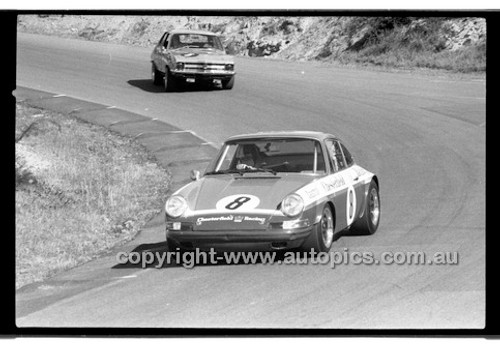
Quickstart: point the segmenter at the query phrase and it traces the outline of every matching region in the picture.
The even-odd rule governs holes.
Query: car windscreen
[[[222,149],[218,159],[208,172],[215,172],[234,171],[239,169],[242,165],[252,169],[270,169],[276,172],[287,172],[308,173],[325,172],[325,166],[321,146],[317,140],[298,138],[265,138],[249,140],[232,141],[225,144]]]
[[[171,48],[176,49],[186,47],[201,48],[212,49],[223,50],[223,47],[218,36],[211,35],[195,34],[189,34],[174,34],[171,39]]]

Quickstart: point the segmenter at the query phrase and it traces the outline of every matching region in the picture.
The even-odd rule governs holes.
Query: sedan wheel
[[[161,74],[157,69],[154,63],[152,63],[151,72],[151,78],[153,82],[154,85],[161,85],[162,83],[162,79],[163,79]]]
[[[177,81],[172,75],[168,69],[167,67],[165,73],[163,80],[164,84],[164,90],[167,92],[171,92],[176,91],[177,87]]]

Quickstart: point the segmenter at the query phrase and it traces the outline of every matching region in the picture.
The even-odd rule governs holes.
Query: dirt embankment
[[[19,101],[16,110],[16,160],[15,164],[16,186],[16,288],[32,282],[43,280],[61,271],[66,270],[96,257],[113,247],[131,240],[149,219],[161,211],[170,180],[168,173],[158,165],[146,149],[131,139],[97,126],[86,123],[69,116],[29,106]]]
[[[67,37],[151,47],[155,44],[164,31],[181,28],[208,30],[222,35],[228,53],[241,56],[264,57],[305,61],[316,60],[341,64],[356,64],[385,66],[391,68],[429,68],[465,72],[486,71],[486,22],[484,18],[427,18],[405,17],[272,17],[158,16],[24,15],[18,18],[18,27],[19,31]]]

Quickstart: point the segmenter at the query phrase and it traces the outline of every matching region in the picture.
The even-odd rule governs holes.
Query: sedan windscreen
[[[171,48],[176,49],[185,47],[198,48],[203,48],[212,49],[223,50],[223,47],[220,41],[219,37],[211,35],[195,34],[173,34],[171,41]]]

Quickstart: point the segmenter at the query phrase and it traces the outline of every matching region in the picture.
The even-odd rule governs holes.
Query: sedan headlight
[[[173,195],[167,199],[165,206],[165,210],[167,215],[173,218],[175,218],[179,217],[185,212],[187,208],[187,203],[183,196],[177,195]]]
[[[303,198],[296,194],[291,194],[287,196],[286,196],[282,202],[282,207],[281,207],[283,214],[284,214],[289,217],[294,217],[298,215],[303,211],[304,207],[304,203]]]
[[[177,62],[176,64],[176,68],[174,69],[179,70],[184,70],[184,63],[181,62]]]

